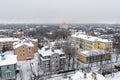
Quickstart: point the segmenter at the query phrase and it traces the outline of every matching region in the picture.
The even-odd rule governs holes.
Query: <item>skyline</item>
[[[64,22],[69,23],[106,23],[115,24],[120,23],[120,4],[119,6],[120,1],[118,0],[82,0],[4,0],[0,0],[0,23],[60,23]]]

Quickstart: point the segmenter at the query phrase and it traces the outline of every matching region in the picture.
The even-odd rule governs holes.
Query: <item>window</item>
[[[7,66],[7,70],[9,70],[9,66]]]
[[[28,48],[28,53],[31,54],[32,54],[32,48]]]
[[[97,61],[97,56],[95,54],[94,59],[94,61]]]
[[[11,72],[9,71],[6,72],[6,77],[9,78],[10,78],[10,76]]]
[[[90,56],[91,63],[94,62],[93,57],[94,56]]]
[[[22,56],[21,52],[19,55],[20,56]]]
[[[11,71],[9,70],[9,66],[7,66],[6,77],[9,78],[10,78]]]
[[[58,61],[55,62],[58,63]]]
[[[63,57],[64,55],[65,54],[61,54],[60,57]]]

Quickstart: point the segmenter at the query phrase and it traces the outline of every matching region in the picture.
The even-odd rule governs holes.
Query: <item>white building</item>
[[[40,61],[41,67],[44,72],[53,72],[62,71],[65,69],[65,65],[66,59],[65,61],[66,58],[64,52],[61,51],[63,50],[57,49],[54,47],[49,46],[45,46],[40,50],[38,51],[40,55]]]

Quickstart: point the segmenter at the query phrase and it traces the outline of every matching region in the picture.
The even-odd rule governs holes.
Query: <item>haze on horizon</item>
[[[120,23],[120,0],[0,0],[0,23],[60,23],[66,21],[64,22],[71,23]]]

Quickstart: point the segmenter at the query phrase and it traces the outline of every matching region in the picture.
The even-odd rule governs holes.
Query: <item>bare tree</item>
[[[72,43],[69,42],[65,42],[67,43],[64,43],[63,49],[66,55],[68,60],[67,65],[69,71],[70,68],[70,64],[71,66],[72,65],[72,69],[74,69],[75,59],[75,47],[70,44]],[[72,64],[71,64],[71,60],[72,60]]]

